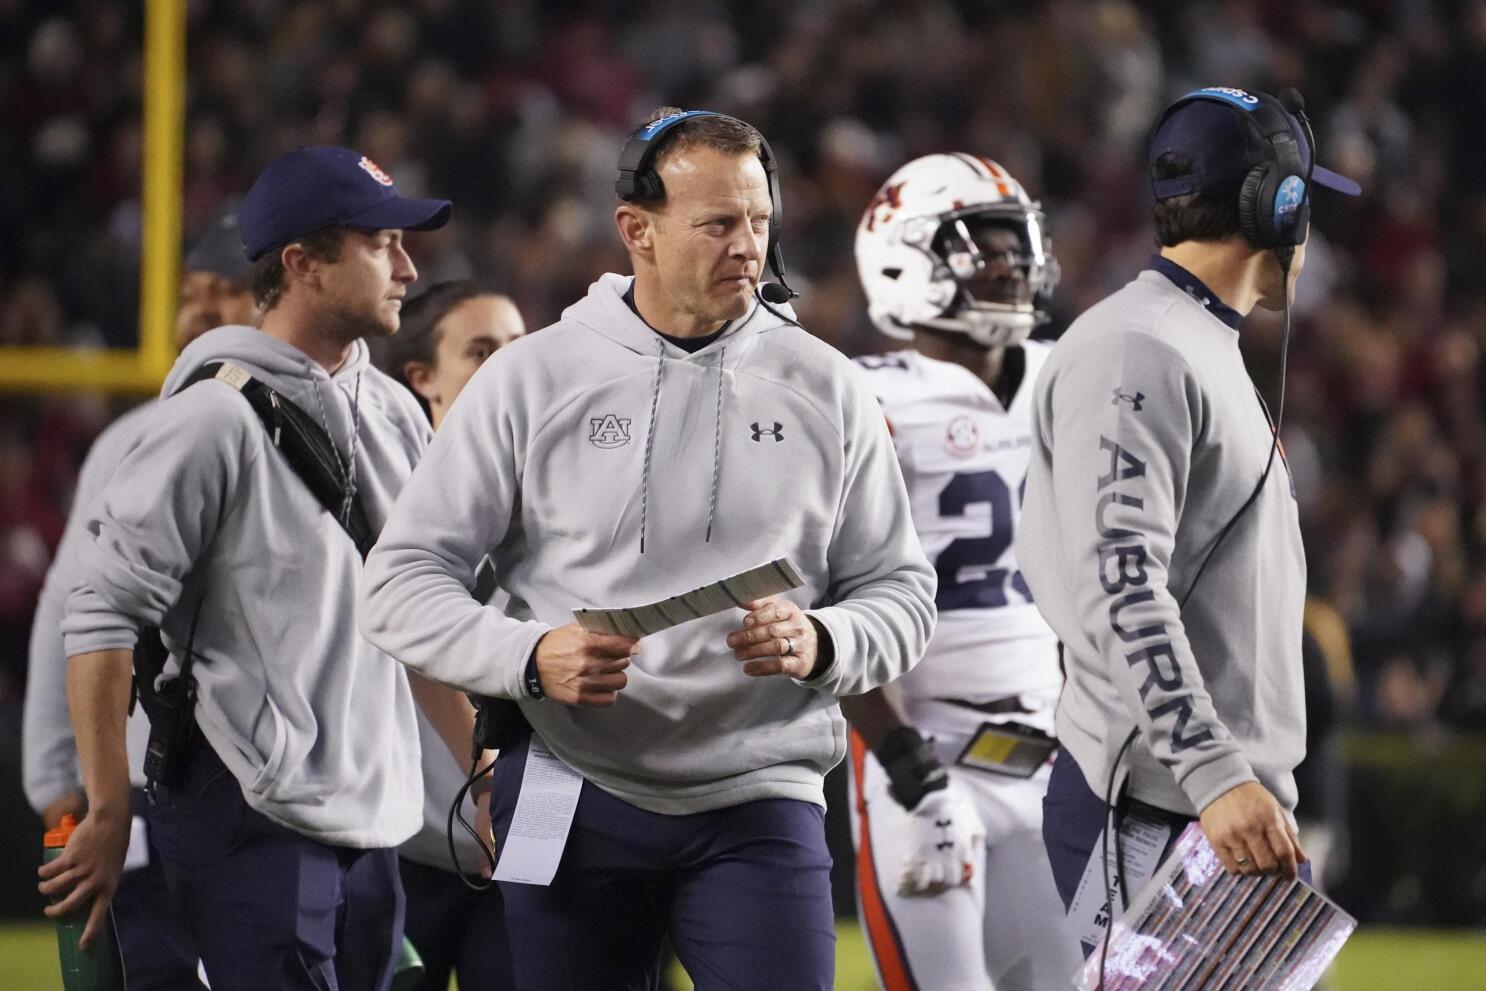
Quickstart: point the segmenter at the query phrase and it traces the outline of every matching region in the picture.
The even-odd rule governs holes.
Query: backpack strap
[[[238,390],[263,422],[272,442],[294,472],[351,538],[364,560],[377,538],[358,496],[346,502],[339,454],[323,427],[295,404],[237,364],[225,361],[206,363],[188,377],[177,392],[208,379],[220,381]],[[342,507],[347,505],[350,510],[342,517]]]

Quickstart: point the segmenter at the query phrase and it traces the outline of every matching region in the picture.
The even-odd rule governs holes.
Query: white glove
[[[909,841],[898,884],[898,894],[905,897],[937,895],[954,887],[969,884],[985,838],[985,829],[970,799],[951,776],[947,787],[928,793],[909,814]]]

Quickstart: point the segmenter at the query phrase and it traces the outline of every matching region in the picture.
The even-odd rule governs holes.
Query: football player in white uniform
[[[1066,986],[1080,959],[1053,884],[1041,837],[1042,804],[1053,751],[1053,711],[1062,682],[1056,637],[1040,616],[1011,551],[1031,445],[1030,413],[1033,384],[1050,346],[1026,340],[1044,314],[1058,276],[1037,205],[1004,169],[988,159],[959,153],[920,157],[892,175],[869,205],[856,232],[856,260],[873,321],[887,336],[914,342],[914,348],[860,359],[889,421],[923,547],[938,569],[938,625],[922,663],[890,687],[841,701],[851,725],[852,806],[859,910],[884,989],[1027,991]]]

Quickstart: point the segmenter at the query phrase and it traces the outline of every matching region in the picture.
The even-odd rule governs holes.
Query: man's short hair
[[[266,313],[278,303],[285,286],[286,273],[281,259],[282,251],[287,244],[270,249],[253,262],[249,274],[249,285],[254,301],[260,312]],[[300,244],[308,255],[319,260],[332,263],[338,260],[347,228],[338,224],[317,229],[290,242]]]
[[[1168,247],[1187,241],[1216,241],[1241,232],[1238,206],[1240,186],[1233,187],[1175,196],[1156,201],[1153,212],[1156,239],[1159,246]],[[1190,175],[1194,164],[1180,153],[1169,152],[1161,155],[1151,167],[1151,179],[1158,180]]]
[[[671,127],[660,136],[648,166],[656,172],[672,155],[694,147],[708,147],[727,154],[758,153],[762,140],[761,132],[745,122],[729,117],[708,115],[689,118]],[[665,117],[685,113],[681,108],[664,106],[655,110],[641,126],[648,125]],[[666,201],[663,187],[662,196],[651,205],[657,205]]]

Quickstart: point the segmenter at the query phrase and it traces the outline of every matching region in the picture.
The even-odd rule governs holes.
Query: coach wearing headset
[[[516,983],[523,990],[632,988],[652,985],[666,934],[699,985],[792,989],[832,987],[835,948],[821,778],[845,753],[845,728],[835,698],[889,682],[916,663],[934,626],[934,574],[914,536],[906,494],[881,411],[850,362],[796,324],[782,284],[759,285],[767,258],[780,279],[774,161],[757,130],[728,116],[663,108],[631,138],[621,158],[615,219],[636,275],[605,275],[554,325],[499,350],[475,375],[451,411],[371,554],[358,617],[365,636],[429,678],[481,694],[517,700],[534,732],[501,752],[491,808],[497,834],[506,838],[527,767],[553,769],[547,750],[579,776],[576,812],[551,884],[502,882]],[[574,607],[631,606],[683,593],[778,558],[791,560],[804,587],[637,638],[586,632],[571,621]],[[487,552],[511,604],[504,612],[478,605],[465,590]]]
[[[1064,905],[1072,901],[1104,826],[1106,797],[1116,798],[1116,818],[1138,817],[1173,836],[1196,817],[1229,872],[1294,874],[1305,859],[1291,813],[1297,797],[1291,771],[1304,755],[1301,629],[1306,573],[1295,497],[1271,416],[1248,375],[1239,350],[1240,321],[1255,307],[1285,310],[1304,262],[1312,183],[1356,195],[1358,186],[1312,162],[1313,143],[1298,93],[1284,100],[1229,87],[1191,92],[1166,110],[1152,133],[1149,158],[1159,253],[1136,279],[1080,317],[1053,350],[1034,397],[1033,449],[1017,552],[1040,609],[1064,642],[1068,681],[1056,717],[1062,747],[1045,802],[1044,835]]]

